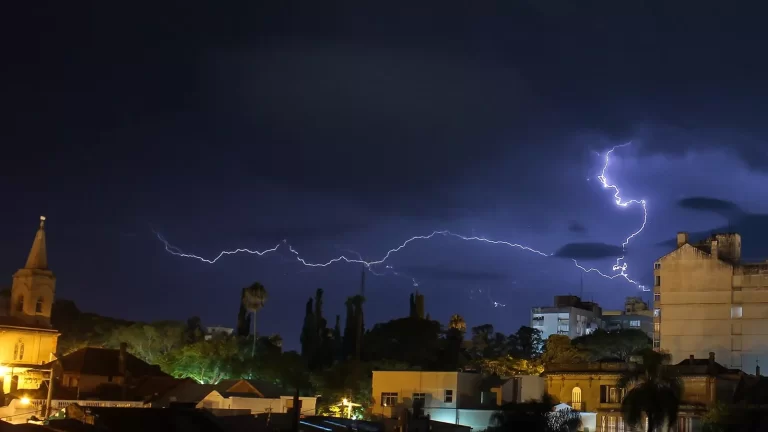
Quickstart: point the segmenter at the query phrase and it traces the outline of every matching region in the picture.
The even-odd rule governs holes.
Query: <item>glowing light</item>
[[[25,405],[31,404],[30,403],[30,399],[27,397],[22,397],[20,400],[20,404]]]
[[[398,246],[389,250],[379,260],[365,261],[359,253],[352,251],[347,251],[357,256],[350,258],[345,255],[341,255],[324,262],[311,262],[302,257],[285,239],[273,247],[259,251],[243,248],[222,251],[215,258],[206,258],[183,251],[179,248],[170,244],[161,234],[155,231],[156,236],[164,245],[167,252],[176,256],[195,259],[212,265],[225,256],[243,253],[261,256],[275,252],[283,247],[293,254],[296,260],[303,265],[309,267],[326,267],[339,262],[362,264],[375,275],[383,275],[374,271],[373,267],[384,263],[394,254],[405,248],[411,243],[422,240],[429,240],[439,236],[457,238],[466,241],[475,241],[489,244],[505,246],[518,249],[545,257],[553,257],[553,253],[546,253],[526,245],[500,240],[489,239],[481,236],[465,236],[446,230],[441,230],[425,235],[414,236],[406,240]],[[606,174],[610,161],[611,154],[617,149],[627,146],[632,143],[626,143],[614,147],[606,152],[604,158],[605,162],[600,173],[597,178],[604,188],[613,190],[615,203],[619,207],[626,208],[636,204],[641,206],[643,211],[643,219],[640,228],[629,235],[622,243],[622,248],[625,252],[630,241],[641,233],[647,224],[647,206],[645,200],[624,199],[617,185],[609,183]],[[573,260],[576,267],[587,273],[593,273],[607,279],[622,278],[646,291],[648,290],[637,281],[630,278],[627,272],[628,265],[625,261],[625,256],[620,256],[612,268],[614,274],[607,274],[595,268],[587,268],[579,264],[577,260]],[[391,265],[385,265],[385,269],[399,276],[411,277],[395,271]],[[504,307],[504,304],[493,302],[494,307]],[[413,286],[418,286],[418,282],[412,277]]]

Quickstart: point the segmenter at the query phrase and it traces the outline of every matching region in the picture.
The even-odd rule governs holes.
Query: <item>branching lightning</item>
[[[427,235],[422,235],[411,237],[398,246],[387,251],[381,259],[370,261],[365,261],[359,253],[352,251],[346,251],[357,256],[351,258],[345,255],[341,255],[325,262],[311,262],[302,257],[285,239],[273,247],[259,251],[243,248],[221,252],[214,258],[206,258],[185,252],[169,243],[161,234],[155,231],[156,236],[164,244],[166,252],[181,257],[195,259],[212,265],[225,256],[243,253],[261,256],[275,252],[282,248],[288,250],[298,262],[307,267],[326,267],[339,262],[362,264],[375,275],[384,275],[375,271],[375,267],[383,264],[394,254],[405,248],[411,243],[421,240],[429,240],[438,236],[457,238],[466,241],[475,241],[515,248],[545,257],[553,257],[553,253],[546,253],[528,246],[501,240],[495,240],[479,236],[465,236],[446,230],[432,232]],[[608,182],[606,174],[610,161],[610,155],[617,149],[631,144],[627,143],[612,148],[606,152],[604,158],[605,162],[600,173],[597,178],[605,189],[613,189],[615,205],[626,208],[638,203],[642,208],[643,212],[642,226],[625,239],[621,245],[624,251],[631,240],[642,232],[647,222],[647,209],[645,200],[623,200],[619,187]],[[612,268],[614,274],[607,274],[595,268],[587,268],[581,265],[574,259],[574,265],[586,273],[594,273],[606,279],[624,278],[629,282],[645,290],[645,287],[635,280],[631,279],[627,273],[627,264],[624,260],[625,256],[617,258],[616,263]],[[396,275],[408,277],[395,271],[391,265],[385,265],[385,269]],[[414,287],[419,285],[414,278],[409,277],[413,281]],[[495,306],[505,306],[496,302]]]

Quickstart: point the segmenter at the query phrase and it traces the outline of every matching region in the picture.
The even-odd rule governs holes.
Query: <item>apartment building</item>
[[[715,234],[700,242],[690,244],[687,232],[677,234],[677,248],[654,262],[654,348],[669,351],[675,362],[693,356],[704,357],[712,351],[724,365],[752,373],[759,363],[768,364],[768,261],[757,263],[741,263],[741,236],[735,233]]]
[[[641,330],[647,334],[649,338],[654,338],[654,323],[653,312],[647,303],[640,297],[626,297],[624,310],[609,310],[603,311],[602,316],[603,326],[606,331],[625,329],[634,329]]]
[[[577,296],[569,295],[565,296],[555,296],[553,306],[539,307],[532,308],[531,317],[531,327],[540,330],[542,334],[542,338],[546,340],[551,335],[556,334],[565,335],[572,339],[581,336],[588,334],[602,327],[602,311],[597,303],[583,301]]]

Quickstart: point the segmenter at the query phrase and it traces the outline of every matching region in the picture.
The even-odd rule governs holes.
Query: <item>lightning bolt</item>
[[[387,251],[381,259],[370,261],[364,260],[360,254],[353,251],[348,251],[357,256],[352,258],[342,255],[324,262],[311,262],[302,257],[285,239],[273,247],[262,251],[242,248],[220,252],[216,257],[209,259],[183,251],[179,248],[170,244],[159,232],[155,231],[156,236],[164,245],[167,252],[173,255],[181,257],[195,259],[212,265],[225,256],[243,253],[261,256],[275,252],[282,248],[286,249],[295,256],[295,260],[308,267],[326,267],[339,262],[362,264],[375,275],[384,275],[374,271],[374,267],[384,263],[394,254],[405,248],[413,242],[430,240],[438,236],[457,238],[466,241],[475,241],[495,245],[501,245],[522,250],[545,257],[552,257],[554,253],[546,253],[525,245],[501,240],[495,240],[480,236],[465,236],[446,230],[440,230],[429,234],[411,237],[398,246]],[[625,239],[622,244],[622,249],[625,250],[630,241],[642,232],[647,222],[647,208],[645,200],[624,200],[617,185],[608,183],[606,172],[610,163],[610,156],[617,149],[627,146],[632,143],[626,143],[612,148],[606,152],[604,158],[605,162],[598,179],[604,188],[614,190],[615,205],[626,208],[638,203],[642,208],[643,212],[642,226]],[[587,268],[581,265],[574,259],[574,265],[586,273],[594,273],[606,279],[622,278],[644,290],[648,290],[637,281],[630,278],[626,271],[628,267],[624,256],[620,256],[612,268],[615,274],[607,274],[595,268]],[[391,265],[386,265],[386,269],[396,275],[408,277],[395,271]],[[411,277],[414,286],[418,286],[417,281]],[[505,305],[496,303],[496,307]]]

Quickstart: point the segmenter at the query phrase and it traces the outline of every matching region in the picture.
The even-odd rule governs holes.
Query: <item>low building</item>
[[[631,362],[613,361],[575,364],[549,364],[543,374],[546,384],[546,391],[557,403],[564,403],[581,412],[585,430],[604,432],[616,432],[628,430],[623,421],[621,410],[621,402],[627,391],[616,386],[621,376],[631,368],[641,366]],[[706,359],[690,358],[670,367],[681,377],[684,385],[683,400],[680,409],[677,430],[682,431],[698,430],[701,417],[717,402],[730,403],[737,387],[742,379],[743,372],[727,368],[717,363],[713,353]]]
[[[653,312],[646,302],[640,297],[626,297],[625,306],[623,310],[609,310],[603,311],[602,316],[603,326],[605,330],[609,331],[623,329],[634,329],[641,330],[649,336],[652,340],[654,336],[654,331]]]
[[[532,308],[531,319],[531,327],[541,331],[543,340],[554,334],[565,335],[572,339],[589,334],[602,327],[602,311],[597,303],[583,301],[577,296],[569,295],[565,296],[554,296],[554,306],[538,307]]]
[[[445,423],[468,426],[475,430],[484,430],[489,426],[491,418],[501,405],[512,402],[520,402],[540,398],[544,389],[543,379],[536,376],[525,376],[502,379],[495,377],[488,378],[477,372],[390,371],[374,371],[372,382],[373,403],[371,415],[386,419],[404,419],[406,411],[412,410],[415,402],[423,404],[424,414],[429,415],[431,420]]]
[[[205,340],[210,340],[215,337],[222,336],[230,336],[234,333],[234,329],[226,327],[218,326],[205,327],[205,334],[204,336]]]
[[[252,415],[267,413],[284,413],[293,412],[294,404],[294,396],[280,387],[268,383],[251,380],[239,380],[233,384],[228,382],[218,388],[213,390],[197,403],[196,408],[202,408],[212,410],[249,410]],[[301,415],[310,416],[315,414],[317,397],[300,396],[301,406]]]
[[[127,352],[127,344],[121,344],[121,349],[91,348],[93,347],[82,348],[42,367],[55,369],[61,389],[67,389],[78,399],[90,394],[96,397],[106,397],[110,400],[114,398],[121,399],[122,389],[128,390],[132,381],[138,381],[148,377],[171,377],[160,370],[159,366],[149,364]],[[110,395],[97,395],[101,390],[111,390]]]

